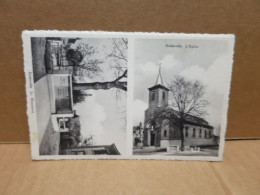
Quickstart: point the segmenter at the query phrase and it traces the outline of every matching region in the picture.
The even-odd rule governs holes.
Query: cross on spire
[[[163,85],[163,80],[161,74],[161,62],[159,62],[159,72],[157,78],[155,86],[156,85],[160,84]]]

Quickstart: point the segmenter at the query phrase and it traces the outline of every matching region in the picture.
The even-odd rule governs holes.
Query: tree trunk
[[[87,90],[92,89],[97,90],[101,89],[105,90],[113,88],[117,88],[122,90],[127,91],[127,82],[121,81],[120,80],[124,78],[127,78],[127,70],[125,70],[123,74],[116,79],[112,81],[108,82],[102,82],[84,83],[73,83],[73,90]]]
[[[179,123],[180,127],[180,133],[181,141],[180,150],[183,151],[184,149],[184,131],[183,133],[184,125],[184,121],[182,117],[180,117],[179,121],[180,125]]]
[[[87,90],[91,89],[96,90],[102,89],[105,90],[113,88],[117,88],[122,90],[127,91],[127,82],[113,81],[109,82],[102,82],[86,83],[73,83],[73,90]]]

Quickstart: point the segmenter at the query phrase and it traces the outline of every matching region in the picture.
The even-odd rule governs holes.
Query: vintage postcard
[[[26,79],[27,107],[28,121],[30,130],[31,152],[33,160],[67,159],[147,159],[170,160],[198,160],[221,161],[224,149],[224,140],[227,122],[228,102],[232,70],[235,35],[184,34],[170,33],[138,33],[79,31],[25,31],[22,33],[24,52],[24,67]]]

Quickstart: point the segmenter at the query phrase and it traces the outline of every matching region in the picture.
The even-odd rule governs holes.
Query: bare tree
[[[83,146],[86,146],[93,145],[94,137],[95,136],[91,135],[88,137],[82,137],[82,138],[81,142]]]
[[[113,44],[113,48],[111,53],[107,56],[113,59],[113,64],[110,65],[111,68],[114,69],[114,77],[117,78],[121,76],[127,69],[127,63],[128,61],[127,56],[128,44],[128,40],[123,38],[119,39],[112,39]],[[121,93],[122,91],[117,89],[115,94],[117,99],[120,98]]]
[[[169,83],[168,87],[171,93],[170,103],[168,107],[161,110],[156,114],[157,116],[165,119],[169,119],[173,123],[178,124],[180,130],[179,134],[181,139],[181,150],[183,150],[184,138],[184,125],[185,121],[191,117],[196,117],[199,121],[200,119],[199,117],[205,116],[206,112],[205,108],[209,105],[208,101],[204,99],[205,87],[198,81],[193,82],[185,80],[183,77],[175,77],[175,79]]]
[[[127,82],[125,81],[127,77],[127,43],[128,45],[127,39],[112,39],[113,48],[111,53],[107,56],[113,59],[113,65],[110,66],[114,71],[114,78],[109,81],[101,82],[73,82],[73,90],[87,90],[92,89],[97,90],[101,89],[105,90],[107,89],[116,88],[127,92]],[[73,66],[75,67],[75,75],[84,77],[93,78],[99,76],[102,71],[100,65],[104,62],[97,59],[93,59],[93,55],[98,51],[94,48],[85,43],[79,43],[74,51],[75,53],[71,58],[67,57],[69,61],[74,62]],[[80,57],[79,52],[83,57],[81,62]],[[72,58],[75,56],[76,59]]]
[[[116,77],[117,77],[123,73],[127,68],[127,62],[128,62],[127,58],[128,40],[123,38],[119,39],[112,39],[112,41],[113,47],[112,52],[107,56],[113,58],[113,65],[110,67],[115,69]]]

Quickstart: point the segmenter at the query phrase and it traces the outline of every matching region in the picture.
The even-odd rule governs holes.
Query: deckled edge
[[[227,70],[229,71],[228,79],[227,81],[228,85],[227,90],[225,94],[225,98],[224,105],[226,105],[225,111],[225,115],[222,116],[222,120],[224,130],[223,133],[221,128],[221,132],[219,148],[219,158],[220,156],[222,161],[224,156],[225,143],[225,139],[227,130],[228,120],[229,107],[230,97],[231,88],[233,71],[234,65],[235,45],[236,39],[235,35],[233,35],[232,42],[231,55],[230,53],[231,60],[229,66],[232,66]],[[222,125],[221,123],[221,127],[222,129]],[[222,142],[224,143],[221,143]]]
[[[205,39],[220,38],[221,40],[226,39],[234,38],[236,36],[233,34],[220,34],[200,33],[184,33],[164,32],[129,32],[103,31],[99,30],[95,31],[77,31],[73,30],[69,31],[63,30],[62,31],[56,30],[25,30],[21,33],[26,35],[42,37],[51,36],[54,34],[58,33],[60,37],[68,36],[69,37],[75,37],[84,35],[89,37],[91,35],[96,37],[98,33],[98,36],[102,35],[105,36],[122,35],[135,38],[141,37],[142,38],[146,38],[142,36],[149,35],[148,40],[149,38],[158,37],[162,38],[164,39],[177,37],[175,38],[187,38],[198,39],[202,38]]]
[[[31,154],[32,160],[64,160],[68,159],[73,160],[81,159],[94,160],[98,159],[101,160],[174,160],[197,161],[222,161],[223,159],[225,140],[224,140],[226,133],[228,114],[229,101],[233,67],[234,58],[235,34],[215,34],[187,33],[172,33],[164,32],[166,33],[152,32],[126,32],[104,31],[69,31],[47,30],[24,30],[22,33],[23,46],[24,66],[24,71],[26,80],[25,89],[26,87],[27,113],[29,129],[29,133],[31,146]],[[59,35],[59,37],[78,37],[85,38],[98,37],[103,36],[108,38],[114,36],[123,36],[128,38],[139,39],[137,38],[148,39],[171,39],[175,38],[180,39],[211,39],[218,40],[216,39],[225,40],[225,39],[232,40],[233,45],[231,54],[232,56],[229,73],[228,82],[229,85],[225,94],[225,99],[226,107],[225,114],[222,118],[222,123],[221,127],[223,127],[224,131],[221,128],[221,133],[218,156],[214,157],[196,156],[173,156],[169,157],[159,156],[140,156],[136,155],[124,156],[91,156],[59,155],[46,155],[42,156],[33,154],[35,153],[33,145],[32,134],[33,131],[32,126],[32,119],[31,114],[29,111],[30,105],[28,97],[28,91],[27,87],[29,84],[29,79],[26,74],[30,69],[32,72],[32,67],[27,65],[33,63],[28,61],[33,59],[28,59],[29,51],[32,48],[27,48],[26,44],[26,38],[30,38],[34,36],[41,37],[51,36],[55,36],[54,34]]]
[[[26,107],[27,121],[29,129],[29,136],[30,148],[31,158],[34,159],[33,155],[33,151],[31,139],[32,135],[31,122],[31,114],[29,108],[30,107],[29,103],[29,99],[28,95],[29,91],[28,87],[29,83],[29,79],[27,75],[29,67],[27,65],[29,60],[27,56],[27,54],[26,39],[29,36],[28,31],[23,31],[21,35],[22,42],[23,46],[23,65],[24,69],[25,83],[26,101]]]

